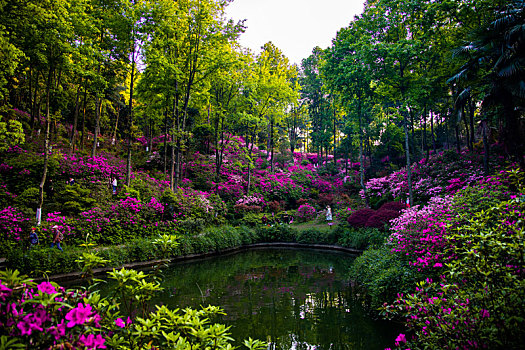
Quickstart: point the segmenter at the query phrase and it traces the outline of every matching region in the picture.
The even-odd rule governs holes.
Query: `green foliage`
[[[117,195],[117,199],[124,199],[129,197],[131,198],[135,198],[139,200],[141,200],[141,198],[140,191],[136,189],[132,186],[129,186],[123,185],[122,189],[119,191]]]
[[[2,122],[2,116],[0,113],[0,152],[4,152],[10,147],[16,145],[23,144],[25,141],[25,136],[21,122],[16,120],[9,120],[6,122]],[[1,81],[0,83],[0,89],[2,86]],[[0,35],[0,42],[2,38]],[[0,94],[2,93],[0,90]]]
[[[18,209],[22,211],[26,217],[33,217],[38,204],[39,198],[39,188],[35,187],[27,187],[21,194],[14,199]],[[44,201],[47,196],[46,196],[44,192]]]
[[[157,238],[152,241],[153,244],[159,247],[160,250],[163,258],[166,258],[172,254],[176,247],[178,247],[179,243],[177,242],[178,238],[176,235],[164,234],[162,234]]]
[[[97,202],[96,200],[90,197],[91,192],[89,189],[82,187],[80,184],[76,183],[75,184],[64,187],[64,189],[57,194],[61,204],[60,205],[58,210],[63,214],[67,215],[76,214],[86,211],[94,207]]]
[[[391,253],[391,248],[385,244],[376,248],[370,248],[357,258],[351,268],[350,274],[357,284],[365,288],[366,292],[366,300],[371,309],[376,309],[384,303],[394,301],[398,293],[404,293],[411,292],[415,287],[415,283],[421,279],[422,275],[417,272],[416,268],[409,266],[407,262],[401,259],[397,256]]]
[[[363,250],[371,246],[376,246],[384,243],[386,238],[388,234],[381,230],[374,228],[351,228],[341,225],[336,228],[337,232],[338,239],[336,243],[341,246]]]
[[[321,230],[316,228],[310,228],[305,230],[299,231],[296,234],[296,240],[298,243],[313,244],[335,244],[338,240],[338,235],[339,231],[337,229],[333,229],[329,228]]]
[[[260,241],[263,242],[293,242],[295,239],[294,231],[292,229],[289,225],[285,225],[277,224],[279,225],[267,226],[259,226],[255,228]]]

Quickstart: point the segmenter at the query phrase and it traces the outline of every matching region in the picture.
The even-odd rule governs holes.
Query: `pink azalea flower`
[[[54,286],[50,283],[46,281],[41,283],[37,286],[37,288],[38,290],[44,293],[48,294],[52,294],[57,293],[57,292]]]
[[[123,328],[125,327],[125,323],[124,322],[121,318],[117,318],[115,321],[115,323],[118,327]]]
[[[67,313],[65,318],[68,320],[67,327],[70,328],[74,327],[76,325],[81,325],[85,323],[92,314],[92,310],[91,305],[87,304],[85,307],[82,303],[78,303],[78,306]]]
[[[92,334],[86,335],[88,336],[82,335],[80,336],[79,341],[81,343],[89,350],[94,349],[104,349],[107,347],[104,345],[105,339],[99,334],[96,335]]]

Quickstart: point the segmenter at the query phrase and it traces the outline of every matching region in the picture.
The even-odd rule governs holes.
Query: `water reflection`
[[[153,301],[158,304],[166,304],[173,308],[194,307],[211,304],[221,306],[228,315],[216,320],[231,326],[232,337],[239,341],[249,337],[268,341],[271,349],[383,349],[391,346],[399,330],[391,324],[373,320],[364,313],[361,304],[355,297],[353,287],[345,275],[354,258],[345,254],[307,250],[265,249],[244,252],[229,256],[178,264],[164,271],[163,293]]]

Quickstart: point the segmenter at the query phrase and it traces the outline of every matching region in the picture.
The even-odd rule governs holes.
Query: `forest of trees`
[[[117,144],[123,141],[122,153],[128,158],[126,184],[131,176],[132,145],[141,137],[151,143],[155,137],[163,137],[164,172],[169,174],[171,188],[175,188],[181,178],[181,166],[187,153],[207,144],[215,144],[217,175],[221,165],[221,141],[233,134],[243,136],[247,143],[270,151],[273,170],[274,150],[317,152],[321,158],[331,153],[334,160],[350,157],[373,171],[386,166],[393,169],[427,157],[438,149],[483,148],[487,156],[491,147],[499,146],[508,157],[523,163],[523,111],[525,92],[522,67],[524,63],[524,2],[520,0],[366,1],[363,13],[338,32],[330,47],[323,49],[316,47],[299,67],[292,65],[280,50],[269,41],[256,54],[240,46],[238,39],[244,30],[244,22],[225,18],[226,0],[145,1],[141,0],[35,0],[23,1],[5,0],[0,2],[0,106],[2,149],[18,142],[25,128],[46,134],[46,143],[56,135],[58,122],[67,125],[71,151],[79,149],[94,156],[101,141]],[[30,114],[30,125],[21,125],[15,109]]]

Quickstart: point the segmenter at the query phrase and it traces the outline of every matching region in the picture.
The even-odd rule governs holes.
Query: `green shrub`
[[[361,256],[357,257],[351,268],[350,274],[354,281],[366,290],[366,295],[365,300],[371,309],[376,309],[384,303],[394,301],[398,293],[405,293],[413,291],[415,287],[415,283],[423,278],[414,267],[409,266],[408,263],[392,253],[390,247],[384,245],[377,248],[372,248],[365,251]]]
[[[272,226],[260,226],[255,229],[259,238],[259,242],[292,242],[295,240],[295,236],[294,232],[289,225],[276,225]]]
[[[385,240],[388,235],[389,234],[375,228],[357,228],[357,229],[345,227],[338,228],[338,237],[337,244],[344,247],[359,249],[366,249],[367,247],[384,243]]]
[[[335,244],[338,239],[338,233],[340,232],[335,229],[326,229],[320,230],[316,228],[310,228],[305,230],[297,232],[296,236],[296,240],[298,243],[313,244]]]

